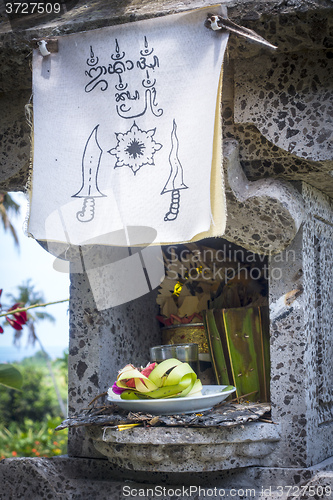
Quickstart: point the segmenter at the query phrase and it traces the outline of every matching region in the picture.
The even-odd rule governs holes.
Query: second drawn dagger
[[[178,215],[180,206],[180,190],[189,188],[184,184],[183,177],[183,169],[178,156],[179,143],[178,138],[176,133],[177,127],[175,120],[173,120],[173,128],[171,136],[171,141],[172,145],[171,150],[169,157],[169,161],[171,168],[170,174],[166,184],[164,188],[160,194],[164,194],[168,192],[172,192],[171,198],[171,202],[169,210],[164,217],[164,221],[171,221],[176,219]]]

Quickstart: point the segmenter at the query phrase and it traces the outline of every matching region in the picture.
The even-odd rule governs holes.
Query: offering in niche
[[[145,368],[141,369],[136,368],[131,364],[126,365],[123,369],[119,371],[117,379],[113,386],[108,390],[108,394],[112,397],[113,393],[120,395],[120,399],[152,399],[175,398],[197,395],[201,395],[202,383],[188,363],[184,363],[176,359],[167,359],[160,363],[150,363]]]

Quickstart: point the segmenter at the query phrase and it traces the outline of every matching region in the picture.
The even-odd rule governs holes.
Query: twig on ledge
[[[104,392],[98,395],[94,398],[88,403],[88,406],[90,406],[98,399],[102,397],[107,395],[108,394],[107,390],[106,392]]]
[[[244,395],[237,397],[231,400],[227,401],[227,403],[231,403],[236,401],[240,401],[247,397],[248,396],[252,395],[258,392],[259,391],[254,391],[249,393],[248,393]]]

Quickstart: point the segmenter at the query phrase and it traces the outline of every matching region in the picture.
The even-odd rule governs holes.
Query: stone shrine
[[[256,32],[278,48],[273,51],[235,35],[230,35],[224,69],[222,109],[223,143],[223,163],[227,201],[227,228],[222,240],[213,244],[236,246],[259,255],[267,255],[270,322],[271,396],[271,423],[258,421],[239,426],[209,429],[164,427],[131,429],[125,433],[107,429],[102,437],[96,429],[70,428],[67,457],[6,459],[0,464],[0,474],[4,498],[101,498],[122,498],[124,484],[138,489],[159,486],[199,485],[203,488],[253,489],[264,498],[291,498],[293,491],[285,489],[280,497],[281,486],[314,487],[318,493],[327,485],[333,488],[333,307],[331,274],[333,250],[333,146],[333,3],[328,0],[227,0],[222,4],[232,21]],[[79,0],[62,15],[43,22],[36,18],[29,28],[12,27],[2,6],[0,12],[1,71],[0,94],[1,117],[0,189],[4,191],[24,191],[28,180],[30,153],[30,131],[24,114],[31,95],[30,53],[36,41],[187,10],[217,5],[207,0],[195,0],[183,2],[92,0],[88,3]],[[97,311],[86,272],[71,272],[70,296],[69,417],[77,414],[97,395],[107,390],[115,379],[119,369],[133,359],[146,365],[150,346],[161,343],[160,327],[156,319],[156,289],[143,297],[113,308]],[[179,444],[182,453],[168,462],[168,446]],[[109,462],[104,453],[106,447],[123,451]],[[97,259],[101,249],[92,249]],[[147,453],[139,455],[143,443]]]

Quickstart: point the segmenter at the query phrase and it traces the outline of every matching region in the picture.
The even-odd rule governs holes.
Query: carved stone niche
[[[88,454],[95,456],[107,456],[110,462],[119,468],[127,470],[165,472],[193,472],[235,469],[252,466],[273,466],[278,463],[281,437],[279,425],[254,422],[230,428],[139,428],[124,432],[109,428],[91,427],[85,432],[81,429],[71,430],[70,453]],[[236,242],[246,248],[257,253],[278,254],[287,247],[294,238],[304,218],[305,205],[302,195],[287,182],[271,179],[265,179],[252,182],[248,181],[239,163],[238,146],[237,141],[225,140],[223,146],[228,218],[226,235],[229,241]],[[80,381],[82,387],[86,387],[86,374],[78,372],[83,360],[85,349],[76,352],[74,346],[83,345],[81,330],[76,332],[71,345],[72,363],[70,367],[70,405],[71,411],[82,408],[82,399],[77,397],[77,385]],[[122,322],[121,328],[127,338],[126,330],[133,328],[127,316],[117,308],[100,313],[99,325],[106,323],[108,315],[113,323],[117,317]],[[151,324],[154,319],[146,316],[141,321],[137,331],[140,336],[149,329],[152,336]],[[100,389],[105,391],[108,387],[107,380],[112,380],[110,368],[103,367],[103,374],[97,376],[103,385]],[[90,367],[95,369],[92,357],[90,363],[85,362],[85,368],[89,376],[87,382],[93,378]],[[135,300],[135,307],[138,311],[145,298]],[[82,298],[87,306],[87,288]],[[80,288],[82,291],[84,281],[80,280]],[[76,281],[72,275],[72,284]]]

